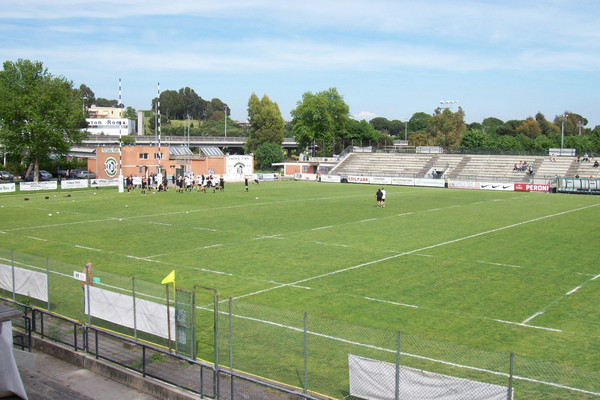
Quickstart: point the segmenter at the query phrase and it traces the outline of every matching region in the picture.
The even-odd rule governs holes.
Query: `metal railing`
[[[25,315],[13,320],[13,327],[17,332],[18,342],[13,345],[23,349],[31,349],[32,334],[39,335],[41,339],[58,342],[76,351],[84,351],[98,359],[105,360],[140,374],[172,385],[207,398],[226,399],[232,400],[240,398],[257,399],[268,398],[277,399],[319,400],[317,398],[305,393],[253,377],[231,369],[220,369],[211,363],[194,360],[172,353],[167,350],[95,327],[85,325],[76,321],[40,309],[1,298],[0,302],[23,311]]]

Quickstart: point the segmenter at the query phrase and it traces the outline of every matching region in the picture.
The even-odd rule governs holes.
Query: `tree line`
[[[541,112],[524,120],[512,120],[504,121],[495,117],[487,117],[480,123],[476,122],[468,124],[464,123],[464,111],[459,107],[457,112],[438,108],[432,115],[422,112],[415,113],[409,120],[404,122],[402,131],[398,130],[399,121],[392,121],[379,117],[373,119],[369,122],[377,129],[403,139],[406,137],[410,146],[435,145],[443,146],[447,152],[535,153],[547,153],[549,148],[573,148],[580,152],[598,152],[600,148],[600,125],[589,129],[587,119],[577,113],[566,111],[561,115],[556,115],[550,122]]]
[[[155,127],[154,113],[160,100],[161,132],[166,135],[249,136],[244,151],[261,159],[260,165],[267,166],[284,158],[281,146],[284,137],[294,137],[298,144],[298,151],[326,157],[339,154],[350,145],[367,146],[391,146],[394,140],[406,138],[410,146],[438,145],[444,147],[445,151],[480,152],[547,152],[549,148],[574,148],[579,152],[597,153],[600,148],[600,126],[590,129],[586,118],[574,112],[566,112],[549,120],[541,113],[523,120],[503,121],[494,117],[485,118],[481,123],[465,124],[462,107],[453,112],[450,108],[436,108],[432,113],[416,112],[408,121],[388,120],[382,117],[358,121],[352,118],[342,96],[335,87],[315,93],[305,92],[290,113],[293,120],[285,122],[278,106],[265,94],[261,99],[253,92],[248,101],[248,129],[243,128],[229,118],[230,108],[218,98],[207,101],[198,96],[193,89],[187,87],[177,90],[166,90],[151,101],[152,109],[145,112],[153,135]],[[25,166],[37,174],[40,164],[56,157],[65,157],[73,145],[82,143],[86,136],[86,109],[92,105],[125,107],[115,100],[96,98],[92,90],[84,84],[74,89],[72,82],[61,76],[54,76],[39,62],[20,59],[16,62],[5,61],[0,76],[0,144],[7,159]],[[136,110],[126,107],[127,118],[136,118]]]

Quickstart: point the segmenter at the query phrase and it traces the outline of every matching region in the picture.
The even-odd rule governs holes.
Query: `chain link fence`
[[[87,338],[87,351],[137,371],[213,397],[227,398],[240,391],[257,392],[247,398],[265,398],[271,385],[286,393],[296,393],[287,398],[320,398],[353,399],[369,391],[375,377],[383,377],[379,387],[392,385],[380,393],[380,398],[425,399],[433,393],[443,393],[443,398],[564,399],[600,399],[600,374],[595,371],[584,371],[515,355],[489,352],[378,329],[372,329],[318,317],[230,299],[220,301],[214,289],[197,286],[191,291],[178,290],[175,301],[169,301],[174,312],[173,361],[168,350],[171,344],[168,339],[139,330],[135,325],[123,326],[84,314],[82,284],[73,276],[84,269],[70,264],[0,249],[0,289],[0,297],[51,312],[32,316],[33,332],[81,350],[87,337],[82,326],[93,331],[92,337]],[[129,277],[94,270],[94,287],[165,305],[165,286]],[[47,274],[48,299],[40,300],[18,292],[10,274],[18,274],[24,270]],[[433,386],[439,392],[431,392]]]

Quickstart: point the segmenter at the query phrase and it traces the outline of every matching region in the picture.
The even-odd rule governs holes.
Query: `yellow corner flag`
[[[173,282],[174,284],[175,280],[175,270],[173,270],[162,280],[161,284],[167,284]]]

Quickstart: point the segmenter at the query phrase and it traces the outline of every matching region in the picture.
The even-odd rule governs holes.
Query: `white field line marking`
[[[313,243],[329,246],[332,246],[348,248],[351,246],[343,244],[328,243],[316,241],[316,242]]]
[[[415,212],[408,212],[404,213],[398,214],[395,216],[402,216],[411,215]]]
[[[325,229],[331,228],[334,226],[332,225],[327,225],[329,226],[325,226],[313,228],[311,230],[313,231]]]
[[[568,296],[574,293],[579,290],[579,289],[583,287],[583,285],[581,285],[577,287],[566,293],[566,296]]]
[[[213,273],[216,274],[230,276],[234,276],[230,273],[226,273],[226,272],[212,270],[201,268],[192,268],[198,270],[205,272]]]
[[[214,245],[209,245],[201,247],[196,248],[195,250],[203,249],[207,249],[212,248],[223,246],[223,244],[212,244]]]
[[[563,332],[563,330],[554,328],[552,328],[537,326],[528,324],[502,320],[498,319],[493,319],[493,321],[499,322],[501,323],[520,326],[530,328],[555,332]]]
[[[156,254],[154,255],[146,256],[146,258],[153,258],[162,256],[165,254]]]
[[[484,369],[445,361],[429,357],[422,356],[404,352],[400,352],[401,355],[449,366],[488,373],[504,377],[509,377],[508,373]],[[311,331],[306,331],[307,334],[339,342],[390,353],[397,354],[397,349],[390,349],[349,340],[333,336]],[[600,395],[600,393],[593,392],[545,381],[513,375],[513,379],[537,383],[572,391],[594,395]],[[243,316],[236,314],[232,314],[234,317],[279,327],[302,333],[304,329],[273,322],[250,317]],[[229,315],[225,310],[218,313]]]
[[[366,222],[376,221],[378,219],[376,218],[369,218],[371,219],[367,219],[358,221],[359,223]]]
[[[66,223],[52,224],[33,226],[6,229],[7,232],[10,232],[31,229],[38,229],[52,227],[65,226],[81,224],[86,224],[98,222],[106,222],[119,219],[112,217],[106,217],[108,218],[100,219],[83,221],[79,221]]]
[[[151,221],[147,223],[158,225],[167,226],[172,226],[172,224],[167,223],[163,223]]]
[[[39,241],[47,242],[48,240],[36,237],[31,236],[27,236],[28,238]]]
[[[146,258],[142,257],[138,257],[130,255],[126,255],[127,258],[130,258],[143,261],[158,263],[160,263],[161,262],[157,260],[153,260]]]
[[[526,320],[524,323],[528,322],[537,316],[542,314],[550,307],[555,304],[560,302],[561,301],[566,297],[574,293],[599,277],[600,277],[600,275],[598,275],[585,282],[579,286],[573,289],[564,295],[560,297],[559,297],[549,304],[544,307],[541,311],[535,314]]]
[[[274,234],[276,235],[271,235],[259,236],[251,240],[255,240],[272,239],[276,239],[283,240],[283,237],[282,239],[281,234]]]
[[[301,286],[295,285],[291,287],[302,289],[308,290],[312,290],[312,288],[311,287]]]
[[[426,210],[427,212],[438,211],[441,209],[439,208],[436,208],[432,209]]]
[[[79,245],[74,244],[76,245],[73,246],[79,248],[83,249],[95,251],[99,252],[103,252],[103,250],[95,248],[88,247]]]
[[[384,300],[368,297],[362,297],[367,300],[385,303],[406,307],[415,308],[419,308],[418,306],[401,303],[390,301]]]
[[[522,322],[522,324],[526,324],[533,319],[540,315],[544,314],[544,311],[539,311]]]
[[[451,240],[431,245],[371,261],[349,267],[310,277],[286,284],[281,284],[270,288],[266,288],[258,291],[238,296],[233,299],[239,299],[250,296],[267,292],[285,287],[299,284],[349,271],[371,265],[387,261],[406,255],[412,254],[426,250],[443,246],[501,231],[554,217],[568,214],[590,208],[599,206],[600,204],[595,204],[574,209],[539,217],[524,221],[493,229]],[[530,321],[531,317],[524,322]],[[537,316],[537,314],[532,317]]]
[[[522,266],[492,262],[485,261],[481,260],[473,260],[456,258],[439,256],[427,254],[413,254],[414,256],[423,257],[437,258],[451,260],[477,263],[491,265],[508,267],[513,268],[523,268]]]
[[[209,228],[197,227],[193,227],[193,229],[208,231],[216,232],[218,230]]]
[[[308,201],[320,201],[336,199],[346,199],[350,198],[370,196],[371,195],[357,194],[359,195],[345,196],[335,196],[303,199],[287,200],[267,202],[253,203],[247,203],[235,205],[220,207],[205,208],[201,209],[190,210],[176,211],[165,213],[145,215],[139,215],[128,217],[132,219],[135,218],[148,218],[161,216],[165,216],[189,213],[196,212],[202,212],[220,210],[224,210],[248,207],[251,207],[259,205],[272,205],[292,203]]]

